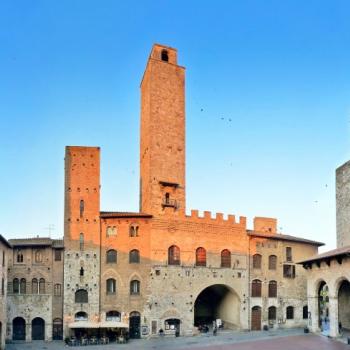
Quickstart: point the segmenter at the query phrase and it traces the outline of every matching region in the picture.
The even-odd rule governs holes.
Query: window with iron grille
[[[275,255],[270,255],[269,258],[269,270],[276,270],[277,266],[277,256]]]
[[[206,266],[206,250],[202,247],[200,247],[196,249],[196,266]]]
[[[129,252],[129,263],[140,263],[140,255],[138,250],[136,249],[134,249]]]
[[[286,319],[294,319],[294,307],[292,306],[288,306],[286,309]]]
[[[83,289],[80,289],[75,292],[75,303],[88,303],[88,293],[87,291]]]
[[[273,321],[271,320],[276,320],[276,307],[272,306],[268,308],[268,320]]]
[[[261,269],[262,256],[260,254],[256,254],[254,255],[253,256],[253,268],[256,269]]]
[[[56,249],[55,252],[55,261],[61,261],[62,257],[62,252],[60,250]]]
[[[270,281],[268,287],[268,297],[271,298],[277,298],[277,282],[275,281]]]
[[[170,247],[169,246],[168,253],[168,264],[171,265],[180,265],[180,248],[174,245]]]
[[[261,297],[261,281],[256,279],[252,281],[251,290],[251,296],[254,297]]]
[[[108,250],[106,254],[106,262],[109,263],[116,263],[117,261],[117,251],[113,249],[109,250]]]

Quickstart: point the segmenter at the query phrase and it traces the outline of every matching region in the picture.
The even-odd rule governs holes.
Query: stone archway
[[[37,317],[32,320],[32,340],[44,340],[45,338],[45,322],[42,318],[38,317]]]
[[[342,329],[350,330],[350,283],[348,280],[344,280],[339,284],[338,293],[338,316],[339,328]]]
[[[238,294],[231,288],[223,284],[215,284],[207,287],[199,293],[195,301],[194,308],[194,325],[198,327],[204,325],[212,325],[213,321],[217,319],[221,319],[224,328],[233,329],[240,328],[240,300]]]
[[[326,282],[322,280],[323,281],[320,281],[317,287],[318,307],[317,312],[318,310],[318,325],[324,335],[328,336],[330,331],[329,312],[329,288]]]
[[[15,340],[25,340],[26,338],[26,325],[25,320],[21,317],[17,317],[13,319],[12,326],[12,339]]]

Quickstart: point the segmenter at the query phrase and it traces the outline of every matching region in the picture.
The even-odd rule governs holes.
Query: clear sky
[[[101,210],[138,211],[140,82],[152,44],[156,42],[177,48],[179,64],[186,66],[187,170],[187,208],[247,216],[250,227],[253,216],[277,216],[279,229],[286,233],[323,241],[332,249],[335,245],[335,168],[350,158],[350,1],[295,0],[175,1],[160,0],[144,1],[2,0],[0,4],[0,144],[1,169],[0,233],[8,238],[41,235],[48,236],[48,225],[55,225],[52,237],[63,236],[63,160],[65,145],[81,145],[102,146],[102,187]]]

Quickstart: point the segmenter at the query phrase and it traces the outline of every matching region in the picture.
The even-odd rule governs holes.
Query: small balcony
[[[165,198],[164,198],[162,202],[162,206],[163,208],[168,207],[172,207],[176,209],[178,208],[177,201],[175,199]]]

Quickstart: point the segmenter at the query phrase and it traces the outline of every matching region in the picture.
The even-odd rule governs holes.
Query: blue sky
[[[139,85],[152,44],[156,42],[178,48],[179,64],[186,66],[187,172],[187,208],[247,216],[249,225],[254,216],[277,216],[282,232],[327,242],[327,248],[335,247],[335,168],[350,158],[349,128],[350,124],[350,5],[348,1],[263,0],[211,1],[29,1],[5,0],[0,2],[0,144],[1,170],[0,233],[6,237],[48,235],[47,226],[56,225],[51,237],[63,236],[63,162],[65,145],[89,145],[102,147],[102,188],[101,209],[106,210],[138,210],[138,190],[139,110],[140,106]]]

